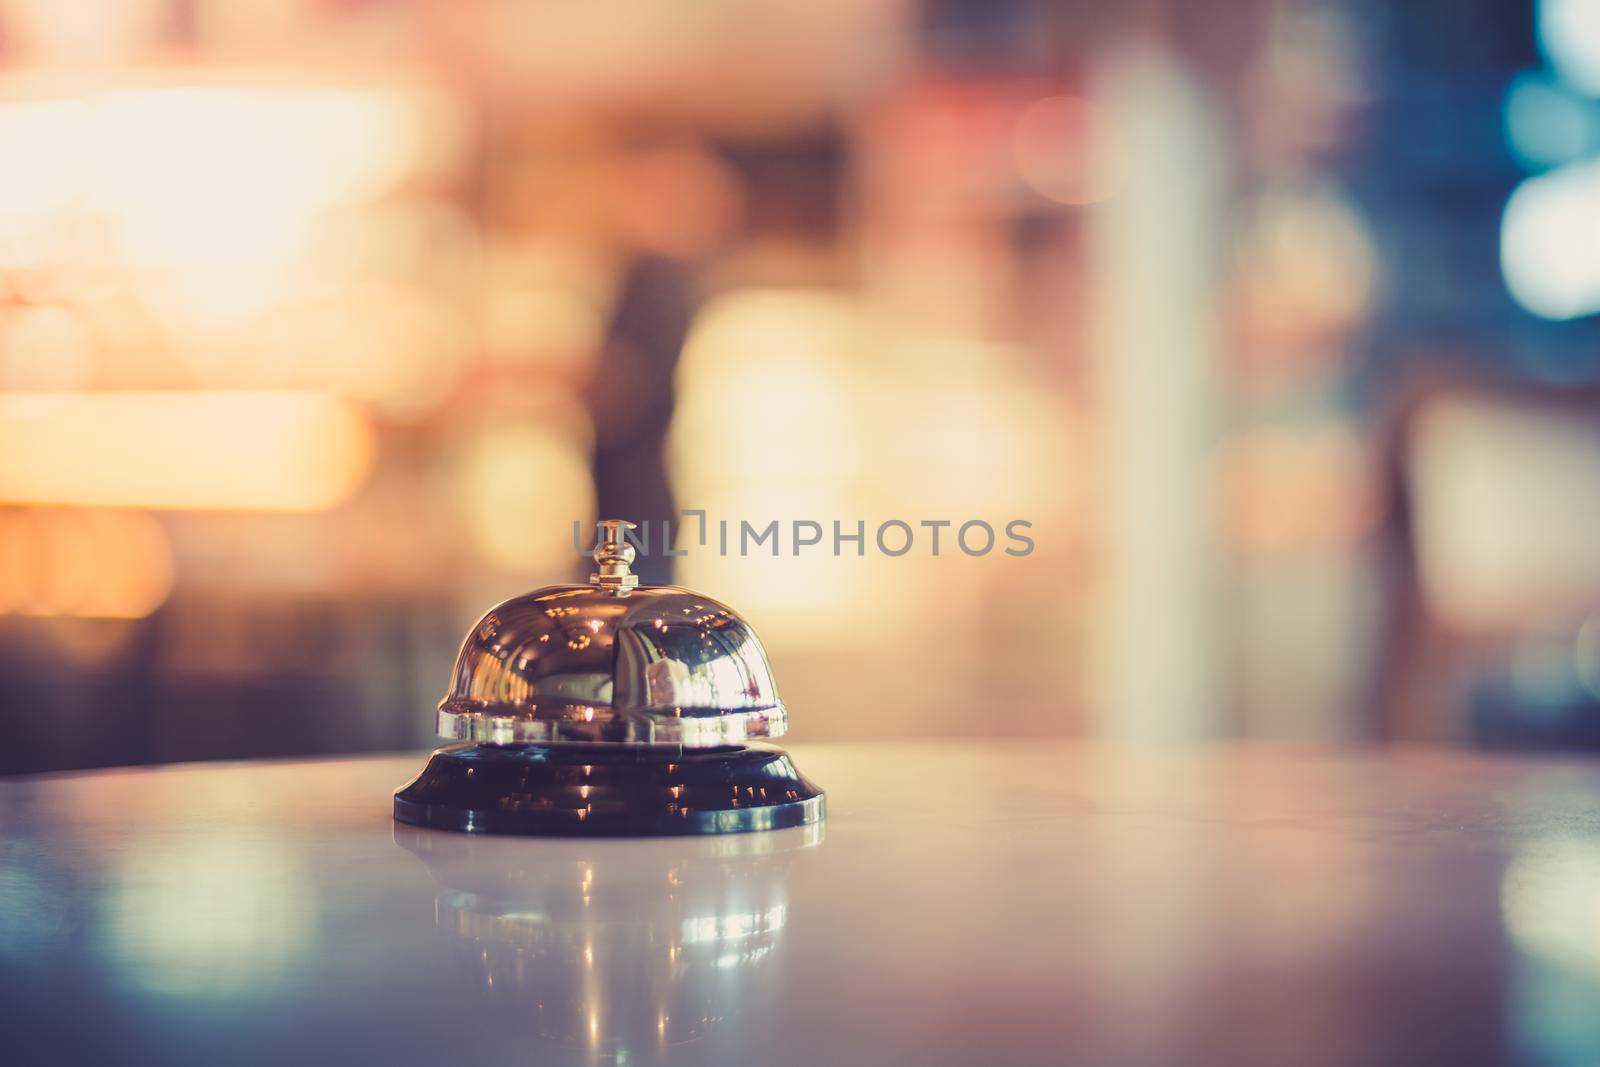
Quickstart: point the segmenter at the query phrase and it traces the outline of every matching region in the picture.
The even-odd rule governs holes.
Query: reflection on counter
[[[282,982],[300,959],[316,930],[316,899],[311,885],[282,835],[244,836],[224,829],[167,842],[153,836],[123,853],[105,903],[104,924],[107,954],[127,983],[152,993],[198,997],[258,997]]]
[[[466,981],[478,988],[487,1025],[532,1030],[533,1036],[563,1048],[585,1050],[593,1062],[633,1063],[661,1058],[671,1047],[698,1041],[771,991],[763,986],[788,918],[788,876],[793,862],[823,841],[823,824],[770,833],[658,841],[520,841],[420,830],[396,823],[394,841],[426,863],[438,887],[433,920],[454,949]]]
[[[1528,1063],[1587,1064],[1600,1061],[1600,1018],[1594,1011],[1595,980],[1600,976],[1600,851],[1592,840],[1576,833],[1539,835],[1519,845],[1503,873],[1501,892],[1503,919],[1510,942],[1515,949],[1508,986],[1508,1011],[1511,1034]]]

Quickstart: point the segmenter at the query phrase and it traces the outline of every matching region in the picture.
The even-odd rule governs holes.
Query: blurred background
[[[772,0],[662,4],[417,0],[0,0],[0,771],[424,746],[460,635],[495,601],[588,572],[572,548],[572,521],[704,509],[712,521],[1031,520],[1033,555],[940,553],[722,557],[704,550],[642,566],[732,604],[762,633],[802,741],[997,734],[1090,736],[1151,743],[1218,737],[1566,746],[1600,739],[1600,0],[1088,4],[1016,0]]]

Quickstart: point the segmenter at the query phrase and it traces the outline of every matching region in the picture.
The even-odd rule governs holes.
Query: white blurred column
[[[1092,729],[1101,737],[1140,742],[1174,741],[1217,734],[1223,726],[1222,672],[1210,474],[1219,392],[1219,287],[1224,261],[1218,241],[1224,203],[1222,130],[1203,88],[1171,57],[1143,43],[1111,52],[1091,75],[1091,93],[1108,117],[1126,170],[1119,192],[1089,209],[1086,244],[1093,289],[1090,329],[1091,395],[1099,426],[1098,569],[1089,687]]]

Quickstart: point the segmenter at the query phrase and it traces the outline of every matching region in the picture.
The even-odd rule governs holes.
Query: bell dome
[[[457,657],[448,692],[439,706],[439,734],[445,738],[495,743],[575,741],[675,743],[703,747],[781,736],[787,720],[763,647],[752,629],[736,612],[706,596],[671,585],[617,591],[593,586],[557,585],[514,598],[491,609],[469,633]]]

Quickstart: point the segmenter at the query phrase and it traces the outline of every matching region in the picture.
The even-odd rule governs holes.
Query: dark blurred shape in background
[[[596,442],[593,459],[597,511],[604,515],[626,515],[643,529],[666,530],[678,519],[665,462],[665,445],[673,411],[673,378],[695,305],[692,274],[682,263],[646,256],[626,268],[613,316],[612,327],[602,347],[590,393],[590,407]],[[636,561],[641,582],[670,584],[672,557],[661,550],[659,539],[653,551],[645,551]]]
[[[809,739],[1064,733],[1153,742],[1226,736],[1600,745],[1600,344],[1600,3],[1041,2],[773,0],[734,5],[148,0],[0,3],[0,771],[422,746],[459,634],[490,602],[585,573],[571,529],[604,513],[658,524],[689,508],[731,523],[950,521],[1032,522],[1033,555],[831,553],[718,555],[681,528],[688,556],[646,555],[640,573],[702,589],[750,615]]]

